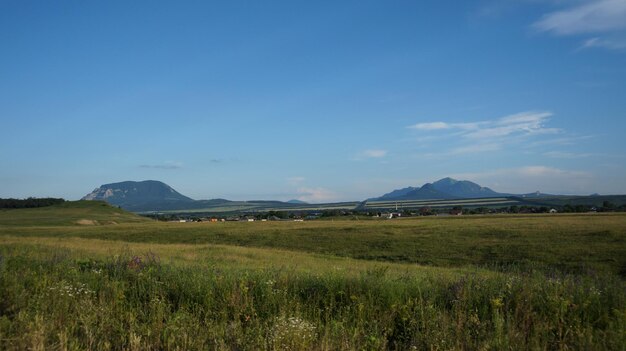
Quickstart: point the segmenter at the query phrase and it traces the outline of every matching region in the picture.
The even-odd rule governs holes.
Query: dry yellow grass
[[[102,259],[118,255],[123,252],[132,255],[142,256],[150,252],[155,254],[164,262],[178,266],[203,266],[234,267],[252,270],[286,270],[299,273],[314,273],[318,274],[333,273],[339,273],[351,276],[382,269],[392,276],[402,276],[437,275],[455,277],[471,272],[479,272],[483,274],[497,274],[491,271],[473,268],[446,268],[425,266],[414,264],[371,261],[277,249],[256,248],[214,244],[169,244],[135,243],[97,239],[32,237],[0,236],[0,246],[11,245],[17,245],[31,247],[44,247],[52,249],[66,249],[71,251],[73,256],[80,258],[97,258]]]

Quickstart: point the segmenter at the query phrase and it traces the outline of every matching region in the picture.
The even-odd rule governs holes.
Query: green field
[[[275,222],[165,223],[152,221],[100,203],[78,202],[43,208],[0,211],[0,349],[96,349],[139,350],[145,349],[310,350],[417,350],[542,349],[625,350],[626,341],[626,214],[550,215],[508,215],[443,218],[414,218],[398,220]]]

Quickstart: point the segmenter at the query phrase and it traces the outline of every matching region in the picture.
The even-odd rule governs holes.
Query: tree
[[[616,206],[615,205],[615,204],[607,200],[606,199],[603,203],[603,208],[606,210],[614,210]]]

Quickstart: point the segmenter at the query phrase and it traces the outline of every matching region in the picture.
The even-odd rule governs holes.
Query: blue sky
[[[515,0],[449,1],[131,1],[4,1],[0,4],[0,197],[52,196],[77,199],[102,184],[126,180],[160,179],[184,194],[197,199],[298,199],[314,202],[364,199],[406,186],[415,186],[447,176],[471,180],[501,192],[596,193],[626,194],[626,0],[568,1]]]

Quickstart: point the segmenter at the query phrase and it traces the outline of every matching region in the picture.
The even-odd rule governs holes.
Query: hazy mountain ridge
[[[286,202],[286,203],[295,204],[308,204],[307,202],[296,199],[292,199],[287,201]]]
[[[433,183],[427,183],[420,187],[409,187],[392,191],[377,198],[371,199],[376,201],[393,200],[418,200],[441,199],[484,198],[506,196],[510,196],[511,194],[498,193],[487,187],[483,187],[473,182],[465,180],[460,181],[448,177],[439,180]]]
[[[234,201],[219,198],[207,200],[195,200],[181,194],[166,184],[159,181],[150,180],[137,182],[133,181],[105,184],[83,197],[83,200],[100,200],[133,212],[230,212],[297,211],[322,211],[326,209],[335,210],[339,208],[350,210],[364,208],[366,203],[374,201],[450,200],[473,199],[483,199],[504,197],[525,203],[547,205],[563,202],[563,198],[572,198],[566,196],[550,195],[539,192],[524,194],[514,194],[500,193],[467,180],[457,180],[450,178],[444,178],[432,183],[427,183],[420,187],[408,187],[395,190],[380,197],[368,199],[361,202],[340,202],[336,203],[312,204],[297,200],[284,201],[268,200]],[[594,198],[594,203],[601,203],[604,197]]]
[[[102,185],[83,197],[82,200],[89,200],[104,201],[112,205],[117,206],[129,211],[138,212],[171,211],[191,211],[205,209],[214,209],[224,207],[243,210],[256,208],[260,206],[270,208],[282,208],[308,206],[306,202],[295,200],[287,202],[272,200],[242,201],[233,201],[225,199],[195,200],[181,194],[168,185],[159,181],[147,180],[145,181],[127,181]]]
[[[121,207],[125,209],[133,211],[140,210],[147,208],[168,209],[191,204],[196,201],[181,194],[163,182],[151,180],[137,182],[135,181],[127,181],[116,183],[105,184],[95,189],[90,193],[83,197],[82,200],[96,200],[105,201],[112,205]]]

